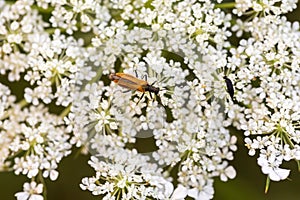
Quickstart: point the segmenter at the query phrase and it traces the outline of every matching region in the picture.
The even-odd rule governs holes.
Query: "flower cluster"
[[[72,0],[68,1],[46,0],[19,0],[15,2],[0,2],[0,171],[12,170],[17,174],[26,175],[32,182],[24,184],[24,191],[15,194],[19,200],[31,198],[43,199],[42,193],[45,187],[43,178],[58,179],[57,167],[62,158],[70,154],[73,146],[92,155],[89,163],[95,172],[95,176],[82,178],[81,188],[106,199],[182,199],[186,198],[203,199],[212,199],[214,194],[214,180],[217,176],[223,182],[236,177],[236,170],[229,164],[234,158],[233,154],[237,149],[237,138],[228,131],[230,126],[244,132],[244,141],[250,156],[258,155],[257,163],[270,182],[287,179],[291,171],[282,167],[283,162],[300,159],[300,67],[300,31],[298,22],[291,23],[282,15],[295,10],[297,1],[280,1],[268,0],[260,1],[238,0],[233,4],[226,4],[219,0],[215,4],[209,1],[182,0],[146,1]],[[158,96],[148,91],[142,92],[147,86],[159,89]],[[115,81],[109,80],[109,74],[123,72]],[[136,83],[124,78],[124,74],[135,76]]]
[[[15,104],[13,108],[7,110],[5,114],[2,118],[6,118],[2,121],[1,128],[1,137],[3,137],[1,148],[1,159],[4,159],[1,163],[1,169],[3,169],[11,164],[16,174],[23,174],[30,178],[34,177],[41,173],[44,178],[50,177],[51,180],[56,180],[58,176],[57,167],[62,158],[70,154],[70,150],[71,146],[68,141],[71,137],[66,133],[63,120],[56,116],[49,113],[47,108],[45,108],[41,105],[37,107],[31,106],[32,107],[22,109],[20,105]]]
[[[102,194],[106,198],[110,198],[113,191],[123,198],[137,198],[132,191],[139,190],[139,198],[149,197],[158,198],[154,185],[142,185],[148,189],[141,191],[139,182],[132,190],[131,176],[136,176],[137,170],[140,176],[140,181],[145,182],[144,177],[150,175],[137,167],[135,173],[127,172],[127,165],[133,165],[133,161],[127,159],[122,166],[122,171],[114,171],[121,167],[112,159],[115,155],[111,152],[120,152],[119,148],[124,148],[129,145],[134,146],[138,139],[148,137],[153,139],[157,149],[143,154],[152,159],[152,163],[161,172],[168,166],[168,171],[159,175],[168,177],[171,172],[177,169],[178,188],[174,192],[172,198],[191,196],[196,199],[203,198],[209,199],[213,197],[213,177],[220,177],[223,182],[235,177],[236,173],[234,169],[228,162],[233,159],[233,153],[236,149],[236,138],[230,135],[223,123],[226,116],[225,108],[231,103],[227,100],[229,96],[223,78],[226,65],[226,51],[220,53],[214,46],[208,43],[208,37],[203,39],[204,35],[213,35],[222,49],[228,44],[225,40],[230,34],[229,30],[231,17],[218,10],[213,11],[218,20],[208,19],[205,23],[206,33],[200,33],[199,23],[202,15],[192,16],[193,12],[207,15],[212,6],[197,4],[189,8],[185,2],[180,2],[176,5],[171,4],[161,5],[157,2],[153,2],[154,9],[139,9],[140,5],[135,5],[134,11],[120,8],[121,16],[135,24],[146,24],[149,28],[136,26],[132,28],[122,21],[113,21],[102,30],[92,40],[94,52],[101,53],[100,65],[102,73],[115,72],[113,66],[119,65],[126,74],[137,74],[138,78],[148,74],[148,84],[155,82],[156,87],[161,88],[157,101],[152,101],[149,93],[139,102],[141,94],[122,91],[113,81],[109,86],[105,84],[105,79],[84,86],[74,99],[70,114],[66,119],[73,127],[75,136],[72,141],[78,145],[88,144],[90,153],[104,157],[106,162],[94,158],[91,163],[97,174],[93,177],[84,179],[82,187],[89,190],[94,194]],[[127,184],[126,193],[117,191],[123,191],[118,182],[125,179]],[[123,151],[122,156],[126,158],[131,151]],[[222,32],[217,26],[222,26],[227,33]],[[166,179],[168,185],[172,184],[172,179]],[[181,60],[172,60],[172,53],[176,58]],[[114,9],[115,4],[106,6]],[[148,160],[142,165],[151,164]],[[102,167],[95,168],[96,163]],[[190,17],[188,25],[186,17]],[[118,65],[118,58],[122,61]],[[112,180],[107,182],[102,180]]]
[[[93,167],[96,172],[96,176],[89,178],[84,178],[81,185],[80,185],[83,190],[89,190],[95,195],[103,195],[103,199],[110,199],[116,196],[119,196],[125,199],[145,199],[148,197],[152,197],[158,199],[165,199],[169,197],[173,190],[173,186],[169,181],[165,180],[160,172],[155,165],[149,163],[149,157],[138,154],[138,152],[134,150],[133,151],[125,150],[122,148],[107,148],[110,150],[110,154],[103,155],[104,159],[109,159],[109,162],[105,162],[95,157],[91,157],[89,164]]]
[[[72,146],[69,142],[70,137],[66,132],[63,120],[55,115],[50,114],[47,108],[44,108],[42,105],[23,108],[24,102],[18,104],[7,100],[4,105],[10,104],[8,108],[2,117],[1,126],[1,146],[0,150],[1,158],[1,170],[13,169],[16,175],[22,174],[25,175],[32,180],[29,187],[29,183],[24,183],[24,192],[20,192],[15,195],[19,199],[27,199],[30,195],[32,198],[43,199],[42,193],[43,189],[43,185],[39,183],[36,189],[36,182],[43,182],[43,178],[49,178],[53,181],[57,179],[59,174],[57,170],[59,164],[63,157],[65,157],[71,153],[70,149]]]
[[[253,156],[256,150],[259,152],[258,163],[261,167],[263,173],[268,175],[271,180],[276,181],[282,180],[287,178],[290,170],[280,168],[282,163],[293,159],[299,160],[300,152],[299,139],[300,135],[299,124],[300,114],[299,109],[300,105],[299,101],[300,95],[299,53],[300,35],[298,22],[292,23],[289,22],[283,17],[271,21],[267,18],[254,19],[250,24],[245,22],[244,26],[249,30],[251,29],[250,33],[257,38],[242,39],[240,42],[239,57],[240,63],[246,63],[239,67],[237,74],[237,82],[236,86],[239,90],[236,95],[236,98],[247,105],[242,112],[243,118],[234,114],[231,118],[237,122],[236,127],[244,131],[246,137],[245,140],[246,145],[249,149],[249,155]]]

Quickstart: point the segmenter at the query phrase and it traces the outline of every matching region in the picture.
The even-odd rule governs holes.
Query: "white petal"
[[[168,197],[171,195],[174,189],[174,187],[172,183],[168,182],[166,182],[165,185],[165,195]]]
[[[290,172],[290,170],[278,168],[277,169],[273,169],[275,170],[273,171],[269,174],[270,179],[274,181],[278,181],[283,180],[287,178]]]
[[[33,195],[32,194],[28,200],[43,200],[44,199],[43,196],[34,194]]]
[[[226,168],[225,171],[226,174],[228,178],[232,179],[235,178],[236,174],[236,170],[231,166],[230,166]]]
[[[51,170],[50,175],[50,179],[53,181],[57,179],[59,174],[56,170]]]
[[[19,192],[15,194],[15,196],[17,199],[18,200],[27,200],[29,196],[29,193],[23,192]]]
[[[187,188],[186,188],[182,185],[180,183],[174,191],[172,197],[171,195],[171,200],[180,200],[185,198],[187,194],[187,190],[188,192]]]
[[[197,188],[193,188],[193,189],[188,190],[188,196],[189,196],[195,199],[198,199],[198,196],[199,192]]]

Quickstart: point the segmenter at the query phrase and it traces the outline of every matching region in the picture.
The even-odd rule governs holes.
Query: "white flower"
[[[21,173],[25,175],[29,178],[34,178],[40,173],[42,173],[44,177],[50,176],[51,181],[57,179],[58,173],[56,170],[57,166],[61,159],[69,154],[71,146],[68,141],[69,137],[64,130],[62,119],[47,112],[49,111],[42,106],[34,106],[21,109],[17,106],[15,106],[9,111],[10,113],[6,120],[8,124],[2,127],[11,134],[10,135],[13,139],[9,147],[9,155],[15,157],[11,165],[16,175]],[[14,122],[13,129],[12,129],[7,125],[13,122]],[[22,156],[15,153],[17,152],[23,152]]]
[[[189,196],[195,199],[207,200],[212,199],[214,192],[213,185],[212,187],[213,182],[212,180],[208,180],[206,184],[201,186],[203,186],[203,187],[200,191],[196,188],[195,188],[188,190],[188,196]],[[203,180],[202,182],[204,182]]]
[[[232,29],[231,27],[232,31],[237,32],[236,35],[237,37],[241,37],[243,33],[243,31],[247,31],[246,27],[243,21],[239,19],[238,20],[237,18],[236,23],[233,27],[232,25]]]
[[[57,170],[56,172],[57,164],[54,162],[44,162],[42,165],[42,167],[46,170],[43,173],[43,177],[45,178],[50,177],[50,181],[51,180],[53,181],[57,179],[59,174]]]
[[[268,175],[272,181],[278,181],[283,180],[287,178],[290,172],[290,170],[280,168],[279,166],[282,164],[282,158],[276,155],[280,153],[273,147],[275,146],[268,146],[267,150],[262,149],[261,152],[262,152],[257,160],[257,163],[261,166],[262,170],[263,173]]]
[[[40,195],[43,191],[43,184],[38,184],[35,182],[31,182],[29,183],[24,183],[23,188],[24,191],[23,192],[19,192],[15,194],[16,198],[19,200],[42,200],[45,198],[41,195]]]
[[[220,174],[220,179],[225,182],[226,180],[227,182],[228,178],[232,179],[236,177],[236,171],[232,166],[228,166],[224,171],[224,172]]]
[[[249,150],[248,154],[251,156],[254,156],[255,154],[255,149],[251,139],[247,137],[244,141],[245,141],[245,145]]]
[[[133,198],[138,199],[153,196],[151,197],[162,199],[168,198],[173,191],[173,185],[168,181],[164,179],[158,171],[156,171],[156,167],[149,169],[148,157],[139,155],[136,151],[130,151],[117,148],[110,148],[106,155],[102,156],[112,159],[116,163],[109,163],[101,161],[95,157],[92,157],[89,163],[96,171],[95,177],[85,178],[82,181],[81,188],[89,190],[95,195],[104,194],[105,198],[111,197],[114,191],[122,191],[126,188],[126,196],[129,198]]]
[[[271,180],[274,181],[278,181],[286,179],[289,175],[290,174],[290,170],[280,168],[275,164],[268,160],[262,158],[258,158],[258,162],[259,164],[262,168],[262,172],[267,175],[268,175]]]
[[[27,157],[24,163],[23,164],[23,170],[22,172],[24,175],[27,174],[27,177],[30,178],[34,177],[38,174],[39,170],[40,163],[39,162],[38,158],[35,156],[30,156],[32,157]]]
[[[25,88],[25,92],[24,97],[25,98],[27,102],[32,103],[34,105],[38,105],[39,101],[38,100],[38,94],[36,90],[33,90],[29,88]]]

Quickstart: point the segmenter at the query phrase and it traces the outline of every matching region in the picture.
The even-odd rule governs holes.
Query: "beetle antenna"
[[[151,85],[152,86],[158,81],[154,81]]]

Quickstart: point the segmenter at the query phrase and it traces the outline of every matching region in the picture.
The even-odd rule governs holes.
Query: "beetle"
[[[232,81],[226,76],[222,77],[224,78],[226,84],[227,90],[227,91],[229,94],[233,102],[234,100],[235,102],[234,98],[234,89]]]
[[[113,81],[123,88],[126,88],[131,90],[138,91],[143,93],[141,97],[137,103],[142,99],[146,91],[147,92],[148,91],[150,95],[151,99],[152,97],[151,93],[155,93],[153,94],[158,95],[160,88],[152,86],[157,82],[152,82],[154,83],[150,84],[145,80],[140,79],[132,75],[124,73],[113,73],[109,75],[109,79]],[[147,77],[145,76],[146,78],[144,79],[147,79]]]

